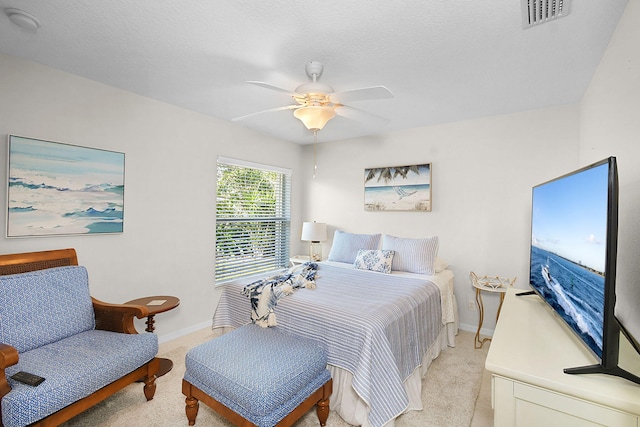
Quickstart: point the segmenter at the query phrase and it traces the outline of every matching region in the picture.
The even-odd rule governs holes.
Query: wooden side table
[[[154,315],[174,309],[180,304],[179,298],[172,296],[149,296],[128,301],[126,304],[141,305],[145,306],[149,309],[149,314],[147,318],[145,332],[153,333],[155,329],[154,322]],[[160,367],[156,376],[159,377],[169,372],[173,366],[173,362],[169,359],[163,358],[159,358],[160,362]]]
[[[476,303],[479,310],[479,319],[477,331],[475,335],[474,344],[474,349],[480,349],[486,341],[491,341],[491,338],[487,337],[480,339],[480,331],[482,327],[484,318],[484,307],[482,297],[482,292],[500,293],[500,301],[496,315],[496,324],[499,317],[501,309],[507,289],[513,286],[516,280],[516,276],[513,279],[496,276],[477,276],[474,272],[470,272],[470,276],[472,284],[476,292]]]

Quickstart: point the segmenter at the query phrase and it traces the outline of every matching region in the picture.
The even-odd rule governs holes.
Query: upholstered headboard
[[[72,248],[64,249],[34,252],[13,254],[0,255],[0,275],[4,275],[15,274],[57,267],[65,266],[78,265],[76,251]]]

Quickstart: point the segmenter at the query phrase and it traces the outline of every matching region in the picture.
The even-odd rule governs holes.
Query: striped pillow
[[[382,249],[396,251],[392,263],[392,270],[431,275],[435,273],[435,261],[437,256],[439,241],[437,236],[419,239],[401,238],[385,235],[382,242]]]
[[[378,246],[381,235],[379,234],[353,234],[337,230],[336,229],[333,240],[332,247],[328,256],[329,261],[343,262],[353,264],[360,249],[373,250],[378,249]]]

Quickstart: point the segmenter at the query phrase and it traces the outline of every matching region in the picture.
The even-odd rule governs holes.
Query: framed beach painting
[[[124,181],[125,159],[124,153],[9,135],[8,148],[8,175],[6,237],[16,237],[116,233],[123,233],[124,205]]]
[[[431,211],[431,163],[414,165],[373,168],[367,168],[364,172],[365,211],[416,211],[427,212]]]

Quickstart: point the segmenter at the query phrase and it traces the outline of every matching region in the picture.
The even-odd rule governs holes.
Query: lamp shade
[[[318,242],[327,240],[326,223],[310,222],[303,222],[301,240],[306,241]]]
[[[326,124],[330,120],[336,115],[334,109],[328,106],[307,106],[299,108],[294,111],[294,116],[303,122],[306,128],[313,131],[316,130],[321,130]]]

